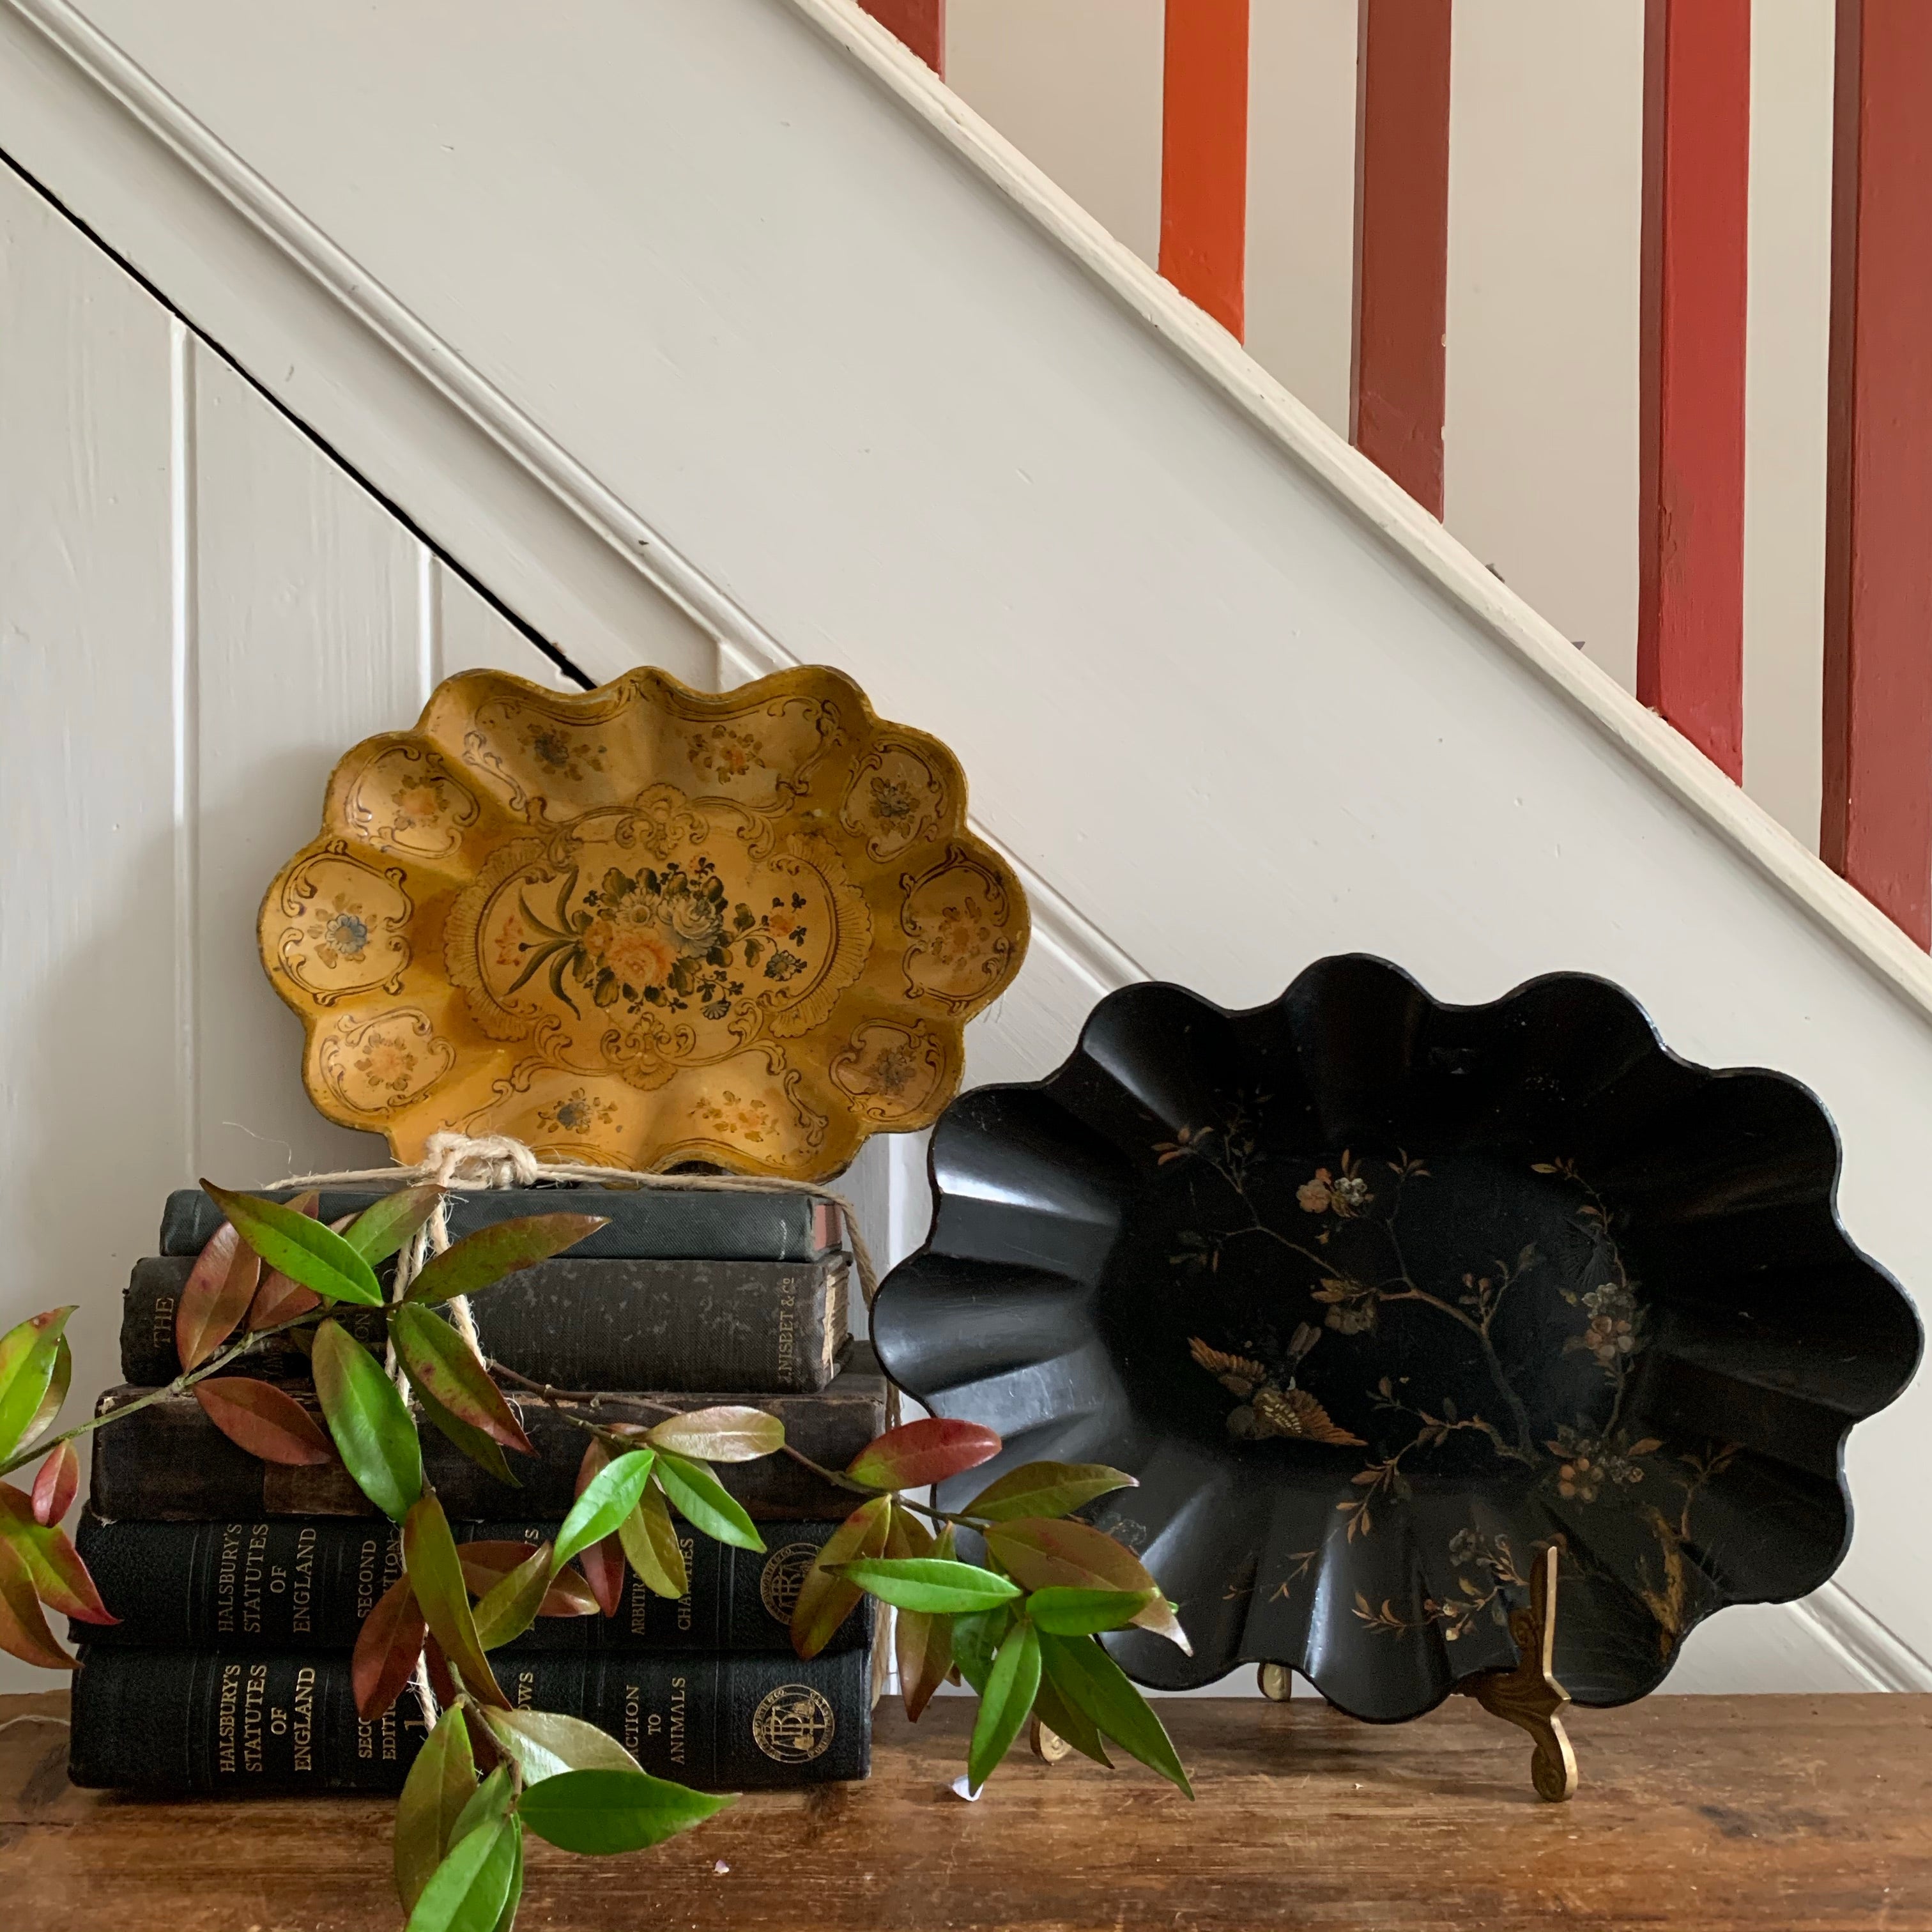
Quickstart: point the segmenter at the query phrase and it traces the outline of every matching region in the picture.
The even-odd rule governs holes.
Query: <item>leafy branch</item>
[[[338,1464],[402,1533],[403,1574],[365,1616],[350,1664],[358,1717],[373,1724],[412,1685],[433,1724],[400,1794],[394,1831],[395,1882],[410,1932],[511,1932],[521,1894],[524,1832],[581,1854],[643,1850],[699,1823],[731,1802],[649,1774],[615,1738],[577,1717],[512,1707],[489,1659],[541,1617],[616,1614],[628,1570],[656,1595],[682,1598],[690,1585],[676,1517],[715,1540],[761,1552],[760,1534],[712,1466],[784,1453],[862,1501],[824,1545],[800,1587],[790,1629],[799,1656],[817,1655],[866,1595],[893,1610],[905,1708],[915,1720],[948,1676],[970,1684],[981,1700],[968,1756],[972,1787],[981,1787],[1031,1714],[1102,1765],[1108,1741],[1192,1795],[1159,1719],[1099,1642],[1103,1633],[1136,1624],[1187,1645],[1174,1609],[1132,1552],[1072,1513],[1134,1479],[1106,1466],[1033,1462],[1006,1472],[956,1513],[908,1496],[998,1456],[1001,1438],[975,1424],[933,1418],[886,1431],[839,1472],[824,1468],[785,1442],[782,1422],[758,1408],[723,1405],[642,1420],[599,1414],[610,1397],[559,1390],[482,1359],[441,1308],[573,1246],[605,1223],[601,1217],[561,1212],[494,1224],[442,1250],[387,1300],[375,1270],[416,1239],[442,1198],[433,1186],[400,1190],[333,1228],[317,1220],[318,1197],[281,1203],[202,1184],[227,1217],[196,1261],[176,1311],[177,1376],[166,1385],[50,1437],[72,1379],[65,1307],[36,1316],[0,1336],[0,1478],[40,1459],[30,1492],[0,1480],[0,1648],[44,1668],[72,1669],[46,1621],[48,1610],[97,1624],[115,1622],[62,1523],[79,1489],[74,1439],[166,1397],[192,1392],[213,1426],[260,1460],[298,1467]],[[511,1480],[508,1455],[535,1452],[498,1379],[553,1406],[587,1435],[574,1501],[552,1543],[458,1543],[423,1466],[422,1420],[491,1474]],[[308,1355],[320,1419],[285,1388],[231,1371],[281,1337]],[[344,1306],[380,1310],[386,1348],[380,1359],[338,1318]],[[976,1532],[984,1560],[961,1558],[960,1528]]]

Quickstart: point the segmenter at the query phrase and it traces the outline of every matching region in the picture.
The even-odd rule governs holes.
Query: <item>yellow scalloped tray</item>
[[[1028,911],[1010,868],[965,828],[966,784],[956,758],[931,736],[879,720],[854,682],[831,669],[801,667],[719,696],[701,693],[646,668],[583,695],[560,695],[502,673],[465,673],[439,686],[413,730],[368,739],[340,760],[328,783],[321,834],[282,868],[263,902],[259,940],[270,980],[305,1024],[304,1082],[314,1102],[334,1121],[386,1134],[398,1159],[413,1161],[436,1130],[512,1134],[547,1156],[650,1169],[700,1160],[738,1172],[822,1180],[844,1168],[870,1132],[929,1126],[958,1084],[963,1024],[1009,985],[1025,952]]]

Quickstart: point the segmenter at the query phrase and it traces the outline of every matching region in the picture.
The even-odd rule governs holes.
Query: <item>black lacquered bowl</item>
[[[1539,1544],[1562,1546],[1556,1674],[1580,1702],[1616,1704],[1654,1689],[1696,1623],[1727,1604],[1790,1600],[1818,1586],[1841,1561],[1850,1530],[1841,1454],[1848,1429],[1898,1395],[1918,1359],[1919,1324],[1896,1282],[1852,1245],[1835,1216],[1836,1136],[1818,1100],[1779,1074],[1694,1067],[1669,1053],[1626,994],[1585,975],[1551,975],[1483,1007],[1443,1006],[1386,962],[1347,956],[1313,964],[1272,1005],[1232,1014],[1172,985],[1138,985],[1102,1000],[1066,1064],[1040,1084],[980,1088],[954,1102],[934,1131],[932,1234],[884,1283],[873,1313],[876,1346],[894,1379],[935,1411],[999,1430],[1006,1450],[942,1496],[954,1506],[1003,1466],[1034,1459],[1109,1462],[1141,1484],[1093,1507],[1098,1525],[1136,1546],[1180,1609],[1194,1655],[1137,1631],[1110,1640],[1124,1666],[1148,1685],[1192,1688],[1248,1660],[1292,1664],[1345,1710],[1383,1721],[1419,1715],[1471,1672],[1515,1660],[1506,1625]]]

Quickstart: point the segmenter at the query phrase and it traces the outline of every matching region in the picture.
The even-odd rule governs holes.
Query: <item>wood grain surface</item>
[[[834,1932],[968,1928],[1304,1928],[1480,1932],[1562,1924],[1694,1932],[1831,1932],[1932,1927],[1932,1696],[1664,1697],[1625,1711],[1576,1712],[1572,1721],[1583,1782],[1574,1803],[1547,1806],[1531,1796],[1522,1740],[1478,1712],[1458,1706],[1404,1727],[1364,1726],[1310,1700],[1185,1700],[1163,1708],[1199,1793],[1193,1805],[1148,1774],[1015,1756],[973,1806],[952,1796],[972,1705],[946,1700],[914,1731],[894,1712],[881,1717],[874,1776],[866,1784],[754,1797],[657,1853],[596,1862],[533,1846],[522,1922],[530,1928]],[[0,1886],[9,1924],[44,1932],[110,1925],[120,1932],[355,1932],[398,1924],[388,1881],[388,1807],[379,1800],[170,1804],[77,1792],[65,1783],[62,1693],[0,1700]]]

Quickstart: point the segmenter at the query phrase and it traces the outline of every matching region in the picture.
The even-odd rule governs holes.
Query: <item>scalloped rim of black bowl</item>
[[[1094,1108],[1140,1108],[1138,1135],[1198,1127],[1175,1100],[1183,1088],[1202,1089],[1202,1055],[1267,1036],[1312,1096],[1306,1046],[1295,1036],[1298,1015],[1325,998],[1378,999],[1407,1024],[1406,1046],[1384,1066],[1414,1097],[1426,1091],[1439,1097],[1461,1069],[1418,1070],[1414,1050],[1432,1036],[1453,1054],[1457,1038],[1486,1025],[1500,1041],[1511,1026],[1527,1030],[1539,1006],[1568,999],[1595,1005],[1611,1048],[1621,1040],[1622,1058],[1582,1100],[1558,1100],[1559,1107],[1594,1106],[1607,1114],[1623,1084],[1640,1087],[1640,1074],[1659,1090],[1652,1106],[1696,1102],[1722,1115],[1725,1095],[1763,1096],[1766,1112],[1798,1138],[1794,1182],[1780,1204],[1776,1186],[1762,1187],[1755,1207],[1742,1194],[1724,1213],[1741,1223],[1753,1211],[1765,1216],[1764,1239],[1798,1228],[1839,1268],[1834,1288],[1862,1300],[1864,1318],[1883,1315],[1890,1325],[1871,1342],[1828,1404],[1816,1391],[1829,1377],[1814,1345],[1791,1336],[1775,1347],[1788,1386],[1762,1395],[1786,1421],[1801,1420],[1811,1542],[1773,1576],[1756,1558],[1730,1565],[1729,1582],[1711,1575],[1710,1551],[1685,1534],[1677,1546],[1678,1577],[1669,1637],[1654,1634],[1654,1653],[1647,1661],[1611,1618],[1641,1598],[1641,1586],[1600,1568],[1605,1605],[1601,1654],[1591,1650],[1565,1684],[1580,1702],[1611,1706],[1646,1695],[1665,1678],[1695,1624],[1731,1603],[1788,1601],[1816,1588],[1838,1568],[1850,1540],[1852,1504],[1844,1472],[1844,1445],[1851,1428],[1896,1397],[1910,1381],[1922,1352],[1923,1334],[1916,1310],[1895,1279],[1856,1247],[1844,1228],[1836,1204],[1842,1150],[1824,1106],[1802,1082],[1770,1069],[1706,1067],[1672,1052],[1632,996],[1600,976],[1556,972],[1530,979],[1494,1001],[1460,1006],[1435,1000],[1411,974],[1384,960],[1359,953],[1321,958],[1302,971],[1277,999],[1252,1008],[1231,1011],[1169,982],[1142,982],[1105,996],[1089,1015],[1068,1060],[1042,1081],[976,1088],[955,1100],[934,1130],[928,1164],[935,1210],[928,1240],[886,1277],[872,1311],[874,1346],[893,1381],[938,1413],[988,1421],[1008,1435],[1009,1448],[998,1462],[943,1488],[941,1502],[956,1508],[999,1468],[1040,1456],[1112,1461],[1144,1477],[1162,1456],[1198,1471],[1198,1489],[1157,1518],[1145,1544],[1156,1576],[1163,1569],[1160,1545],[1189,1511],[1225,1514],[1244,1542],[1224,1580],[1223,1603],[1240,1598],[1241,1565],[1247,1564],[1247,1600],[1234,1611],[1182,1608],[1196,1652],[1192,1658],[1138,1630],[1107,1640],[1124,1666],[1142,1682],[1165,1689],[1198,1688],[1244,1663],[1269,1661],[1290,1665],[1340,1708],[1372,1721],[1402,1721],[1432,1709],[1470,1675],[1514,1660],[1498,1610],[1520,1599],[1510,1588],[1457,1634],[1466,1640],[1452,1652],[1440,1622],[1425,1618],[1419,1666],[1412,1659],[1400,1670],[1381,1667],[1396,1654],[1386,1648],[1379,1658],[1361,1648],[1378,1634],[1358,1595],[1337,1611],[1334,1585],[1350,1593],[1371,1537],[1342,1542],[1328,1531],[1316,1540],[1316,1585],[1324,1599],[1319,1630],[1304,1610],[1300,1640],[1266,1644],[1253,1631],[1252,1600],[1264,1583],[1259,1565],[1268,1552],[1260,1505],[1236,1498],[1251,1490],[1256,1444],[1208,1441],[1198,1420],[1190,1436],[1147,1420],[1149,1382],[1143,1373],[1137,1392],[1130,1395],[1113,1355],[1100,1363],[1093,1351],[1103,1340],[1108,1287],[1132,1261],[1124,1224],[1108,1232],[1106,1214],[1125,1215],[1158,1192],[1160,1158],[1151,1139],[1110,1138],[1090,1116]],[[1642,1318],[1688,1324],[1670,1352],[1660,1356],[1654,1344],[1635,1358],[1644,1367],[1664,1359],[1680,1383],[1643,1398],[1695,1405],[1758,1388],[1722,1363],[1698,1364],[1722,1323],[1700,1338],[1694,1325],[1714,1319],[1709,1306],[1666,1294],[1642,1302]],[[1737,1457],[1736,1469],[1755,1472],[1755,1490],[1726,1463],[1704,1491],[1712,1509],[1736,1480],[1741,1493],[1727,1514],[1748,1524],[1756,1507],[1775,1521],[1780,1477],[1799,1482],[1784,1456],[1767,1456],[1760,1441]],[[1346,1472],[1282,1461],[1282,1456],[1317,1454],[1304,1444],[1261,1445],[1288,1474],[1269,1492],[1276,1497],[1340,1494],[1346,1509],[1353,1480]],[[1164,1028],[1189,1040],[1190,1025],[1204,1029],[1190,1066],[1132,1066],[1118,1036],[1140,1030],[1159,1040]],[[1581,1537],[1575,1522],[1582,1504],[1559,1499],[1544,1486],[1512,1505],[1546,1524],[1556,1520],[1589,1562],[1600,1532]],[[1565,1562],[1558,1618],[1559,1665],[1564,1661],[1565,1632],[1586,1647],[1591,1605],[1571,1562]],[[1419,1516],[1438,1502],[1451,1510],[1484,1487],[1478,1477],[1438,1478],[1424,1502],[1406,1504]],[[1134,1541],[1134,1508],[1148,1493],[1134,1490],[1097,1508],[1096,1520]],[[990,1400],[987,1389],[1043,1367],[1027,1403]],[[1736,1160],[1717,1162],[1706,1184],[1731,1186],[1767,1170]],[[1109,1377],[1115,1407],[1053,1413],[1054,1390],[1077,1402],[1106,1391]],[[1168,1377],[1185,1400],[1196,1402],[1210,1378],[1187,1366]],[[1334,1159],[1343,1150],[1336,1136],[1299,1149],[1304,1160]],[[1494,1507],[1474,1511],[1495,1534],[1530,1534],[1503,1521],[1505,1511]],[[1817,1360],[1820,1370],[1813,1384],[1790,1384],[1791,1363]],[[1372,1060],[1366,1028],[1340,1056]],[[1420,1574],[1414,1532],[1401,1538],[1410,1574]],[[1601,1245],[1621,1271],[1619,1242],[1634,1239],[1627,1229]],[[1332,1341],[1324,1360],[1360,1342],[1345,1334]],[[1124,1436],[1145,1448],[1138,1462],[1119,1453]],[[994,1298],[1007,1322],[989,1330],[986,1319]],[[1691,1234],[1680,1228],[1669,1238],[1695,1252]],[[1630,1479],[1627,1502],[1640,1495],[1640,1473]],[[1782,1317],[1791,1314],[1790,1284],[1784,1284]],[[1612,1190],[1606,1192],[1612,1213],[1625,1211]],[[1426,1146],[1417,1160],[1458,1158],[1453,1151],[1432,1156]],[[1042,1207],[1038,1197],[1058,1189],[1059,1202]],[[1658,1563],[1668,1570],[1664,1540],[1658,1538]],[[1142,1090],[1136,1097],[1125,1076],[1138,1076]],[[1279,1535],[1279,1504],[1266,1528]],[[1015,1334],[1012,1317],[1024,1313],[1024,1333]],[[1662,1592],[1669,1579],[1645,1573]],[[1366,1599],[1370,1613],[1378,1608],[1378,1592]],[[1069,1157],[1077,1150],[1082,1165],[1076,1173]],[[1823,1536],[1835,1511],[1835,1534]],[[1640,1371],[1624,1368],[1634,1387]],[[1732,1322],[1754,1318],[1747,1307]],[[1022,1183],[1036,1183],[1031,1202]],[[1333,1334],[1336,1310],[1324,1325]],[[1690,1520],[1689,1490],[1682,1521]]]

